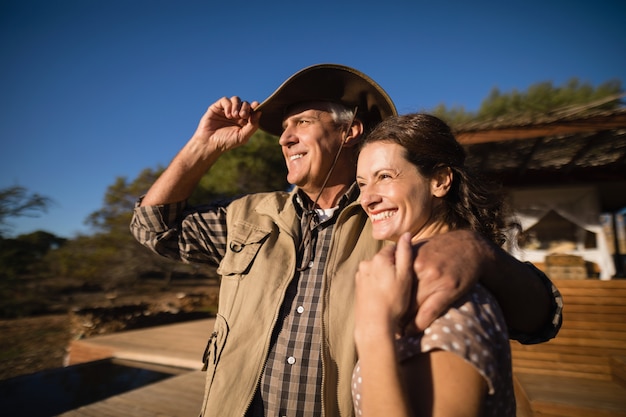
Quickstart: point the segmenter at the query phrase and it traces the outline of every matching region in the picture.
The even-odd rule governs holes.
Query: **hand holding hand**
[[[413,265],[414,271],[418,279],[417,300],[418,309],[414,324],[418,331],[422,331],[446,310],[462,295],[468,292],[471,287],[476,284],[484,273],[486,262],[493,261],[493,247],[477,233],[465,230],[458,230],[437,235],[417,244],[417,253]]]

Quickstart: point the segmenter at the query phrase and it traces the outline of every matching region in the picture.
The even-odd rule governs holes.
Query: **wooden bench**
[[[601,281],[596,279],[552,280],[563,295],[564,303],[562,328],[555,339],[540,345],[522,345],[516,342],[511,342],[516,395],[519,417],[547,416],[551,417],[564,416],[572,417],[603,416],[615,416],[626,417],[626,280]]]

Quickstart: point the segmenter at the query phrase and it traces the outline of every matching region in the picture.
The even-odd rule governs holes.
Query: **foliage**
[[[430,112],[454,126],[473,121],[489,121],[505,118],[509,119],[521,117],[529,117],[549,114],[573,106],[586,104],[607,99],[607,101],[593,108],[608,110],[617,108],[620,104],[619,96],[622,91],[621,81],[614,80],[603,83],[594,88],[591,84],[582,82],[577,78],[572,78],[562,86],[554,86],[552,82],[542,82],[531,85],[526,92],[521,92],[515,89],[507,93],[501,92],[499,88],[493,88],[476,113],[468,112],[461,107],[448,109],[443,105],[438,106]]]
[[[41,212],[45,212],[52,201],[50,198],[34,193],[29,194],[25,187],[18,186],[14,186],[0,189],[0,237],[11,228],[8,219],[12,217],[35,216]]]
[[[144,169],[133,181],[119,176],[107,190],[102,207],[87,217],[86,222],[95,232],[90,235],[80,235],[67,242],[43,231],[10,239],[3,239],[1,233],[8,228],[8,218],[19,216],[35,215],[46,210],[51,201],[46,197],[29,193],[23,187],[11,187],[0,191],[0,276],[14,278],[26,274],[44,277],[48,275],[79,279],[84,282],[107,289],[134,283],[143,276],[159,276],[169,280],[174,274],[213,274],[212,270],[202,269],[163,258],[154,254],[137,243],[128,229],[136,199],[145,193],[163,171],[162,166],[155,169]],[[258,130],[247,144],[224,154],[203,178],[188,202],[193,205],[202,204],[217,199],[230,198],[247,193],[287,189],[286,168],[277,138]],[[495,87],[474,114],[461,107],[448,109],[443,104],[430,111],[454,126],[474,121],[486,121],[523,115],[543,115],[565,107],[578,105],[612,97],[621,92],[621,83],[613,81],[595,87],[574,78],[562,86],[554,86],[550,81],[532,85],[526,92],[513,91],[505,94]],[[607,100],[600,108],[612,109],[619,105],[619,100]]]
[[[162,172],[162,168],[144,170],[133,181],[120,177],[106,190],[103,207],[88,216],[87,223],[98,232],[90,236],[79,236],[60,249],[49,254],[47,260],[55,275],[70,277],[81,277],[91,283],[101,285],[105,288],[134,284],[140,276],[155,275],[162,276],[167,281],[175,274],[212,274],[213,270],[186,265],[157,256],[137,243],[128,230],[135,203],[150,187]],[[258,131],[246,146],[237,148],[223,155],[201,182],[190,200],[190,204],[205,203],[216,198],[229,198],[248,192],[266,191],[286,187],[286,169],[276,138]]]
[[[525,115],[545,114],[564,107],[588,103],[619,93],[622,85],[616,81],[607,82],[594,89],[590,84],[580,82],[576,77],[560,87],[554,87],[551,82],[544,82],[531,85],[526,93],[515,90],[508,94],[502,94],[496,87],[491,91],[488,97],[482,104],[477,116],[481,119],[490,119],[502,117],[508,114]],[[619,103],[617,99],[600,107],[607,109],[613,108]]]
[[[51,252],[46,259],[54,274],[71,278],[81,278],[88,282],[110,288],[133,284],[140,276],[153,275],[164,277],[166,281],[178,273],[195,275],[214,271],[169,260],[154,254],[136,242],[129,231],[134,205],[138,198],[145,193],[162,172],[162,168],[144,169],[134,181],[120,177],[106,190],[103,207],[90,215],[86,221],[97,233],[90,236],[79,236],[58,250]],[[200,204],[219,198],[229,198],[245,193],[287,188],[286,169],[275,137],[258,131],[247,145],[235,149],[223,155],[202,180],[191,199],[189,204]]]
[[[45,256],[49,251],[61,247],[67,240],[44,231],[37,231],[29,234],[20,235],[16,238],[8,239],[0,238],[0,278],[5,279],[15,279],[21,275],[37,273],[43,268],[42,263]]]
[[[283,190],[288,187],[286,176],[287,172],[283,157],[276,137],[259,130],[253,136],[245,146],[236,148],[222,155],[207,175],[202,178],[198,188],[190,200],[190,204],[200,204],[217,199],[234,197],[243,194],[268,191]]]
[[[145,168],[133,182],[119,176],[106,192],[103,207],[90,215],[85,222],[98,232],[88,236],[80,235],[57,250],[50,252],[46,258],[49,268],[54,275],[82,279],[85,283],[101,285],[105,289],[130,285],[146,270],[164,271],[169,275],[175,263],[158,257],[139,245],[128,231],[134,205],[139,196],[143,195],[158,176],[163,169],[159,168],[155,170]]]
[[[444,104],[440,104],[433,109],[427,112],[447,122],[451,126],[457,126],[475,120],[476,114],[466,111],[464,107],[455,107],[448,109]]]
[[[113,184],[108,187],[104,197],[104,204],[102,208],[89,215],[85,222],[99,232],[127,233],[134,205],[138,198],[145,193],[158,177],[162,171],[162,168],[153,169],[147,168],[140,172],[136,179],[130,182],[124,177],[118,177]]]

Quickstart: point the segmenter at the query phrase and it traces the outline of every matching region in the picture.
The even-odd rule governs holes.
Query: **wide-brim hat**
[[[358,107],[357,117],[364,123],[366,129],[370,129],[387,117],[398,115],[395,106],[388,94],[371,78],[359,71],[350,67],[337,64],[318,64],[303,69],[291,76],[255,109],[262,112],[259,123],[261,129],[273,135],[280,136],[283,130],[282,125],[283,119],[289,107],[302,102],[325,101],[340,103],[350,108]]]

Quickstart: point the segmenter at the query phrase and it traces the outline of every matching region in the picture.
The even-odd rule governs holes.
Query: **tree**
[[[158,177],[163,169],[160,167],[156,169],[145,168],[131,183],[124,177],[120,177],[116,178],[114,183],[108,187],[104,197],[104,204],[102,208],[90,214],[84,222],[99,232],[106,233],[128,233],[128,226],[131,218],[134,205],[138,197],[146,193],[150,186]]]
[[[50,198],[34,193],[29,194],[25,187],[18,186],[14,186],[0,189],[0,237],[11,228],[8,219],[14,217],[31,216],[36,216],[41,212],[46,212],[52,201]]]
[[[581,106],[581,112],[601,109],[606,110],[614,109],[621,105],[620,99],[623,93],[620,80],[612,80],[601,84],[595,87],[576,78],[572,78],[561,86],[554,86],[552,82],[541,82],[531,85],[526,92],[521,92],[515,89],[507,93],[501,92],[499,88],[493,88],[483,101],[478,111],[474,113],[465,111],[462,107],[458,108],[447,109],[444,105],[439,105],[430,112],[454,126],[470,122],[482,122],[506,119],[511,120],[522,117],[529,118],[548,115],[576,106]],[[602,103],[595,106],[584,106],[595,102]]]
[[[139,244],[128,231],[135,202],[139,196],[144,195],[164,169],[160,167],[156,169],[145,169],[132,181],[119,176],[106,190],[103,207],[89,215],[86,221],[96,233],[90,236],[79,236],[56,251],[52,251],[47,257],[50,267],[57,275],[82,279],[107,287],[113,287],[134,283],[140,276],[159,275],[168,280],[176,273],[195,274],[213,274],[213,270],[187,265],[157,256]],[[267,191],[287,188],[285,164],[276,138],[259,130],[251,139],[249,143],[224,154],[203,178],[190,200],[190,204],[202,204],[217,199],[231,198],[244,193]]]
[[[234,149],[222,155],[212,168],[208,174],[204,176],[189,202],[193,204],[200,204],[220,198],[231,198],[243,194],[287,189],[289,185],[286,180],[287,172],[286,166],[276,137],[259,130],[253,136],[246,145]]]
[[[51,269],[58,275],[80,278],[109,286],[131,283],[148,274],[157,274],[167,278],[176,273],[204,273],[188,265],[168,260],[152,253],[137,243],[128,229],[136,199],[147,191],[162,171],[162,166],[155,169],[145,169],[132,181],[122,177],[116,178],[113,184],[107,188],[102,207],[90,215],[85,221],[97,232],[89,236],[78,236],[58,249],[47,252],[46,257]],[[287,189],[286,168],[277,138],[262,131],[257,131],[247,144],[225,153],[202,179],[189,200],[190,205],[204,204],[217,199],[227,199],[248,193]],[[471,121],[496,119],[505,116],[525,114],[543,114],[562,107],[610,97],[621,91],[621,83],[609,82],[595,88],[573,79],[562,87],[554,87],[550,82],[535,84],[524,93],[514,90],[509,93],[503,93],[498,89],[492,90],[477,113],[466,112],[462,107],[446,109],[444,105],[438,106],[433,113],[447,121],[453,126]],[[603,106],[613,109],[620,102],[616,99],[607,101]]]
[[[482,102],[477,118],[482,120],[499,118],[512,115],[519,116],[545,115],[565,107],[590,103],[606,97],[617,96],[621,91],[621,83],[617,81],[610,81],[602,84],[595,88],[587,83],[582,83],[576,78],[572,78],[562,86],[556,88],[552,82],[542,82],[531,85],[526,92],[513,91],[507,94],[503,94],[496,88],[492,90],[487,99]],[[615,98],[600,106],[600,108],[608,109],[615,108],[619,103],[619,99]]]
[[[27,274],[34,274],[40,272],[42,268],[42,262],[46,254],[51,250],[57,249],[65,244],[66,240],[55,235],[44,231],[37,231],[32,233],[20,235],[15,238],[9,239],[0,238],[0,276],[4,279],[14,279]]]
[[[129,226],[135,202],[140,195],[144,194],[161,172],[163,168],[149,169],[143,170],[134,181],[129,181],[123,177],[116,178],[113,184],[108,187],[104,197],[103,207],[89,215],[85,222],[96,232],[91,235],[79,235],[61,248],[48,254],[46,260],[50,269],[55,275],[79,279],[90,284],[96,284],[108,289],[133,284],[139,276],[148,271],[160,271],[168,277],[171,273],[174,262],[158,257],[139,245],[130,234]]]

